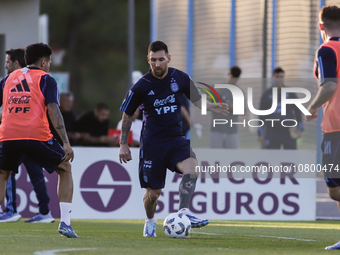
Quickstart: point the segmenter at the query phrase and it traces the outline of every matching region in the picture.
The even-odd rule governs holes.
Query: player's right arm
[[[335,53],[331,48],[327,47],[321,47],[318,51],[316,60],[317,70],[319,81],[319,89],[316,95],[307,109],[312,115],[306,116],[306,120],[309,121],[317,117],[317,109],[325,103],[332,98],[337,88],[337,83],[336,79],[337,75],[337,59]]]
[[[126,163],[132,159],[131,154],[131,152],[128,145],[128,135],[131,128],[132,120],[132,116],[128,115],[124,112],[123,114],[122,121],[121,135],[120,142],[120,150],[119,155],[120,163],[124,162],[125,163]]]
[[[143,89],[143,82],[139,81],[130,89],[128,94],[122,104],[119,110],[123,111],[121,132],[120,145],[119,159],[121,164],[122,162],[126,163],[132,159],[130,150],[128,144],[128,135],[131,128],[132,121],[132,117],[136,110],[143,102],[144,97],[145,93]]]

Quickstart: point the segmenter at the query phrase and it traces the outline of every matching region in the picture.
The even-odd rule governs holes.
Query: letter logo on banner
[[[113,161],[103,160],[94,163],[87,168],[82,176],[80,186],[81,194],[85,202],[92,208],[101,212],[111,212],[123,206],[127,201],[131,192],[131,180],[129,175],[123,166]]]

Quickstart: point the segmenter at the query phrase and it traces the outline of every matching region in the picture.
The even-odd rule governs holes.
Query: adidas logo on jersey
[[[148,94],[149,95],[155,95],[155,94],[152,89]]]
[[[25,79],[21,81],[22,82],[18,84],[13,87],[10,91],[11,92],[21,92],[25,91],[26,92],[30,92],[30,90],[28,85],[26,79]]]

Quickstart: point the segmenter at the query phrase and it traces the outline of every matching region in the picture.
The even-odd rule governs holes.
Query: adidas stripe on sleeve
[[[144,94],[142,90],[140,89],[139,88],[139,83],[137,83],[130,89],[128,94],[120,107],[120,110],[126,113],[127,115],[132,116],[135,112],[138,107],[143,103]]]
[[[57,84],[54,78],[49,75],[44,75],[46,76],[43,76],[40,83],[40,87],[42,92],[45,97],[45,102],[47,106],[50,103],[56,103],[59,105],[60,105],[59,100],[59,93]]]
[[[317,54],[316,65],[316,73],[319,79],[319,85],[321,85],[328,81],[338,82],[336,81],[337,71],[337,61],[335,53],[333,49],[329,47],[322,47],[318,50]]]

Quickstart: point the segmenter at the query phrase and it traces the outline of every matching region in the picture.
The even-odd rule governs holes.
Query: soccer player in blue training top
[[[39,202],[39,214],[38,214],[32,218],[25,221],[27,223],[49,223],[54,222],[54,218],[53,218],[49,209],[48,204],[50,200],[47,190],[42,167],[37,164],[32,160],[25,155],[21,160],[25,166],[29,175],[32,184],[37,198]],[[21,216],[17,211],[16,200],[16,182],[15,177],[16,173],[12,172],[11,176],[6,185],[6,198],[7,202],[6,206],[6,210],[0,217],[0,223],[7,222],[12,222],[20,220]],[[9,74],[18,69],[21,69],[26,66],[24,55],[25,55],[25,50],[21,48],[16,49],[11,49],[6,52],[6,62],[5,67],[8,73]]]
[[[57,83],[48,73],[50,67],[52,51],[48,45],[41,43],[26,46],[25,59],[27,66],[21,69],[17,69],[0,81],[0,105],[3,105],[3,113],[2,122],[0,129],[0,204],[3,202],[6,189],[6,183],[9,178],[12,171],[17,172],[21,157],[26,155],[43,168],[50,173],[57,172],[59,177],[57,191],[60,202],[61,220],[58,230],[59,233],[70,238],[76,238],[78,237],[71,226],[70,221],[70,216],[72,209],[73,183],[70,160],[72,161],[74,157],[74,152],[70,145],[62,116],[60,112],[59,105]],[[54,139],[51,133],[47,117],[47,112],[53,125],[63,142],[63,147]],[[22,98],[25,98],[21,104],[16,103]]]
[[[317,117],[317,109],[322,105],[324,114],[321,125],[324,134],[322,144],[322,162],[325,180],[328,187],[328,193],[333,200],[337,201],[339,210],[340,210],[340,175],[339,171],[340,159],[340,152],[339,148],[340,142],[340,78],[340,8],[334,5],[323,7],[319,15],[319,26],[324,43],[319,48],[316,55],[315,68],[314,72],[319,81],[319,90],[308,108],[309,111],[312,115],[305,117],[309,121]],[[324,248],[327,250],[340,250],[340,241],[335,244]]]
[[[182,130],[180,97],[184,94],[193,102],[196,107],[201,107],[201,95],[194,83],[187,74],[179,70],[168,67],[171,57],[168,52],[167,45],[161,41],[154,41],[149,45],[147,57],[151,70],[138,81],[130,90],[125,100],[122,104],[120,110],[124,111],[122,119],[122,128],[119,157],[121,163],[131,160],[131,153],[127,143],[127,139],[131,124],[133,114],[140,105],[144,112],[145,118],[141,135],[140,157],[139,170],[139,176],[141,187],[146,189],[143,200],[146,214],[143,236],[148,237],[156,237],[156,220],[154,217],[157,201],[165,184],[166,168],[183,174],[179,187],[179,194],[180,198],[179,207],[179,212],[188,216],[191,222],[191,227],[196,228],[205,226],[210,222],[206,219],[199,219],[189,213],[188,207],[195,189],[197,178],[199,173],[195,172],[195,168],[198,164],[195,155],[191,149],[189,141],[184,139],[181,134]],[[227,115],[229,113],[227,103],[222,106],[216,106],[208,101],[207,110]]]

